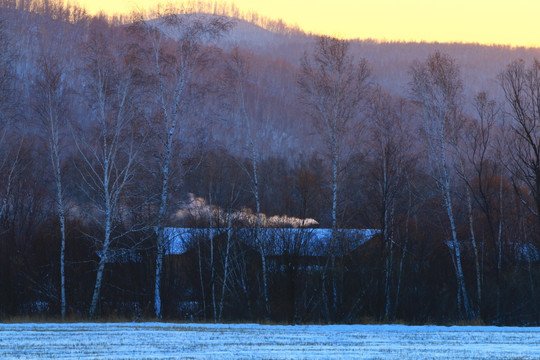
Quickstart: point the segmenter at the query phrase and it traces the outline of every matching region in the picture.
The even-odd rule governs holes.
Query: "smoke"
[[[230,217],[232,223],[241,223],[250,226],[255,226],[257,222],[257,216],[250,208],[244,208],[239,211],[233,211],[229,212],[216,205],[210,206],[204,198],[195,196],[194,194],[190,193],[186,202],[182,203],[180,209],[175,213],[175,217],[180,221],[190,219],[197,221],[209,222],[211,215],[213,221],[220,224],[227,224]],[[318,226],[319,224],[315,219],[309,218],[304,219],[293,217],[287,215],[273,216],[269,217],[262,213],[260,215],[261,226],[271,228],[287,227],[298,228]]]

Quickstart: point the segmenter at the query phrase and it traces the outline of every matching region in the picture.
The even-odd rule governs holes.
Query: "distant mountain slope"
[[[268,47],[273,48],[282,46],[300,40],[307,40],[309,36],[296,33],[292,33],[288,34],[275,32],[265,29],[259,26],[244,20],[234,19],[235,24],[234,28],[223,38],[226,42],[254,50],[256,49],[260,51],[269,51]]]
[[[379,84],[390,91],[406,96],[409,79],[409,70],[414,61],[422,60],[435,51],[441,51],[447,53],[455,59],[461,67],[466,94],[473,95],[480,91],[488,91],[497,94],[499,90],[497,76],[511,62],[518,59],[522,59],[529,62],[536,58],[540,58],[540,48],[532,48],[466,43],[390,42],[386,41],[364,40],[351,40],[351,54],[358,58],[362,57],[367,59],[373,72],[373,81]],[[316,35],[274,33],[242,20],[237,20],[237,25],[225,39],[236,41],[238,45],[263,54],[281,58],[294,64],[298,64],[305,51],[312,49],[316,39]]]
[[[428,55],[436,51],[441,51],[447,53],[455,59],[461,67],[466,94],[473,95],[480,91],[487,91],[497,95],[498,91],[497,75],[512,61],[522,59],[529,62],[536,58],[540,58],[540,48],[531,48],[460,43],[394,42],[358,39],[351,41],[351,54],[358,58],[362,57],[367,59],[373,72],[373,82],[378,83],[386,89],[403,96],[407,95],[409,76],[409,70],[414,61],[425,59]],[[226,49],[230,49],[234,46],[249,50],[260,56],[268,56],[288,61],[293,65],[298,65],[303,54],[313,48],[316,39],[315,35],[306,34],[294,29],[277,32],[271,31],[244,20],[236,19],[231,19],[235,24],[231,31],[221,39],[220,46]],[[200,14],[197,17],[206,17],[212,15]]]
[[[365,57],[373,70],[373,80],[381,84],[384,88],[402,95],[406,96],[410,77],[409,70],[414,61],[422,61],[430,54],[436,51],[447,53],[456,60],[460,67],[466,95],[471,96],[480,91],[489,91],[493,96],[501,95],[497,77],[511,61],[522,59],[529,63],[535,58],[540,58],[540,48],[511,47],[507,46],[453,43],[406,43],[378,42],[367,40],[352,42],[352,53],[358,56]]]
[[[261,152],[268,155],[310,154],[324,147],[312,123],[299,102],[296,78],[301,58],[305,52],[311,52],[316,42],[316,37],[294,29],[282,28],[273,31],[244,20],[229,18],[236,25],[218,41],[217,45],[227,51],[237,46],[250,57],[250,66],[254,76],[254,96],[259,105],[259,112],[254,120],[254,129],[260,138]],[[496,76],[511,62],[520,58],[530,63],[535,58],[540,58],[540,48],[514,48],[506,46],[490,46],[475,44],[449,44],[382,42],[370,40],[353,40],[351,44],[351,54],[358,58],[366,58],[372,70],[371,83],[380,85],[393,94],[408,97],[409,70],[414,61],[423,60],[430,54],[437,50],[450,54],[460,65],[467,98],[465,102],[470,105],[472,97],[479,91],[486,91],[501,99],[500,87]],[[61,59],[71,87],[81,89],[84,60],[82,49],[91,28],[99,29],[113,42],[128,34],[120,35],[121,25],[107,24],[105,19],[81,18],[79,22],[69,22],[46,15],[11,9],[0,9],[0,19],[4,20],[5,29],[18,55],[14,66],[21,81],[17,84],[24,96],[30,97],[33,78],[38,70],[36,63],[42,53],[53,54]],[[210,140],[234,152],[241,153],[245,143],[240,120],[227,118],[226,121],[217,121],[203,129]],[[153,20],[154,24],[170,37],[177,37],[172,27],[160,25],[158,20]],[[219,103],[215,98],[202,106],[207,110],[212,107],[210,102]],[[205,14],[190,15],[193,19],[211,16]],[[85,109],[81,108],[77,112],[84,115]]]

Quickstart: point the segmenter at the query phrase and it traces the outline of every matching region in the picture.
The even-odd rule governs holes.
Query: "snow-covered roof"
[[[259,236],[261,246],[266,255],[296,254],[303,256],[315,256],[332,255],[341,256],[363,244],[381,231],[374,229],[341,229],[337,231],[334,240],[332,236],[332,229],[286,228],[261,228]],[[194,242],[198,239],[205,241],[212,235],[214,237],[227,232],[227,228],[177,228],[169,227],[164,229],[164,241],[166,255],[177,255],[185,253],[192,247]],[[231,228],[232,234],[236,239],[259,250],[259,245],[256,241],[256,233],[255,228]]]

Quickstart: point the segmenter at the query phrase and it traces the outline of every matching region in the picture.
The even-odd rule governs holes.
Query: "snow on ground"
[[[102,324],[75,323],[71,324],[0,324],[0,359],[402,359],[540,359],[540,328],[496,327],[456,327],[385,325],[282,326],[246,324],[228,325],[150,323],[124,323]]]

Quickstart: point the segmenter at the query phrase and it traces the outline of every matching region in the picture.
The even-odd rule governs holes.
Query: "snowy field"
[[[0,359],[402,359],[540,359],[540,328],[488,327],[449,327],[427,326],[377,325],[295,326],[267,326],[248,324],[228,325],[143,323],[79,324],[0,324]]]

